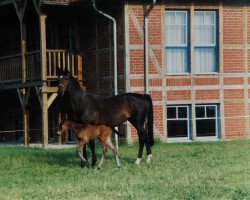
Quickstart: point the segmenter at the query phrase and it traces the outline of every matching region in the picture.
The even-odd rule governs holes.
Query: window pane
[[[205,119],[203,120],[196,120],[196,127],[197,135],[198,137],[207,136],[216,136],[216,120],[214,119]]]
[[[176,18],[174,19],[176,19],[175,23],[178,24],[186,24],[186,12],[178,12],[177,10],[176,14]]]
[[[195,45],[205,46],[208,45],[215,45],[215,29],[214,25],[196,25],[195,28],[195,35],[194,39]]]
[[[167,45],[178,46],[186,46],[187,44],[187,36],[186,38],[187,32],[187,17],[186,12],[171,11],[167,11],[166,14],[166,43]]]
[[[172,138],[175,137],[187,137],[188,135],[188,124],[187,120],[179,120],[173,121],[175,120],[171,121],[173,120],[167,122],[168,137]]]
[[[207,117],[216,117],[216,107],[214,106],[208,106],[207,105],[206,110]]]
[[[187,72],[187,49],[181,49],[171,48],[167,48],[166,51],[166,58],[167,72],[170,73],[182,73]]]
[[[176,23],[175,22],[175,12],[168,11],[167,13],[166,11],[166,22],[168,25]]]
[[[195,45],[205,46],[208,45],[216,45],[216,37],[215,16],[215,12],[210,12],[206,11],[202,12],[198,11],[200,12],[195,12],[195,32],[194,39]]]
[[[216,65],[215,48],[195,48],[195,69],[197,73],[217,72]]]
[[[204,24],[204,13],[199,11],[195,11],[197,12],[194,12],[195,20],[195,25],[199,25]]]
[[[184,25],[167,25],[166,29],[166,41],[167,45],[182,46],[186,45],[186,26]]]
[[[187,118],[187,108],[185,107],[178,107],[178,118]]]
[[[215,12],[211,12],[208,11],[204,12],[205,13],[204,18],[204,24],[208,25],[212,25],[213,24],[214,26],[215,22]]]
[[[177,118],[176,113],[176,107],[168,107],[167,110],[167,118],[170,119],[176,119]]]
[[[196,114],[196,118],[204,118],[205,116],[205,107],[196,107],[195,110]]]

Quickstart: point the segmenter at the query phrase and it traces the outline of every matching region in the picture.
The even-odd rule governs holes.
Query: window
[[[214,11],[195,11],[194,14],[194,55],[195,59],[194,63],[195,67],[195,72],[198,73],[203,73],[216,72],[217,70],[217,39],[216,34],[217,36],[216,21],[216,12]]]
[[[166,37],[165,45],[166,63],[167,69],[166,67],[166,72],[171,74],[182,73],[187,73],[188,71],[188,35],[187,37],[188,29],[187,23],[188,21],[188,15],[187,11],[166,11]]]
[[[190,55],[189,51],[190,47],[190,40],[189,36],[190,32],[190,19],[187,11],[173,10],[167,10],[166,12],[165,29],[166,27],[165,36],[165,52],[166,74],[184,74],[190,72]],[[192,48],[194,48],[193,69],[194,69],[193,73],[211,73],[218,72],[218,34],[217,11],[195,11],[193,25],[194,23],[194,32],[192,36],[194,40]]]
[[[190,115],[189,110],[190,110],[188,105],[182,105],[180,106],[167,106],[167,124],[168,138],[190,138]]]
[[[219,120],[218,111],[218,105],[196,105],[195,109],[196,119],[196,136],[199,137],[205,137],[216,136],[217,138],[219,137],[218,118]]]

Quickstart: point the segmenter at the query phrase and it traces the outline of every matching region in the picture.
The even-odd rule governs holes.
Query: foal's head
[[[57,134],[60,136],[61,135],[67,132],[69,128],[65,122],[61,122],[58,128]]]

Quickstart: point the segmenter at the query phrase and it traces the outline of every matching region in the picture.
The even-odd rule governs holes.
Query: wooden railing
[[[30,52],[26,53],[26,79],[29,80],[40,79],[41,77],[41,73],[40,51],[32,51],[34,52]]]
[[[22,73],[21,58],[21,54],[16,54],[10,56],[0,57],[0,80],[1,84],[3,82],[17,81],[21,81],[22,79]]]
[[[56,72],[57,68],[66,69],[66,68],[70,71],[73,76],[77,77],[78,75],[79,60],[79,56],[78,54],[69,52],[65,50],[47,50],[46,56],[47,58],[47,78],[57,78],[57,76]]]
[[[78,77],[78,69],[81,68],[81,57],[76,53],[71,53],[65,50],[46,50],[47,79],[57,79],[57,68],[66,69],[67,67],[73,76]],[[21,54],[17,54],[15,55],[0,57],[0,83],[22,81],[22,65]],[[41,60],[40,51],[32,51],[25,54],[26,61],[26,80],[41,79]]]

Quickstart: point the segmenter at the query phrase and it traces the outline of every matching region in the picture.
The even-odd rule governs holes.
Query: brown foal
[[[98,139],[101,145],[102,149],[102,157],[97,167],[98,168],[100,168],[104,161],[106,156],[107,149],[107,145],[113,151],[116,161],[117,168],[118,167],[120,167],[120,164],[118,156],[117,150],[111,141],[112,130],[110,127],[103,125],[84,125],[73,122],[69,120],[65,120],[65,121],[60,123],[59,128],[57,134],[60,135],[66,132],[70,129],[74,132],[75,135],[79,142],[79,145],[77,149],[77,152],[83,163],[83,164],[88,166],[88,164],[87,160],[83,157],[82,153],[84,145],[88,143],[91,139],[92,140]]]

